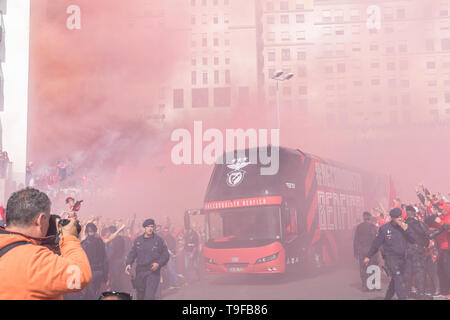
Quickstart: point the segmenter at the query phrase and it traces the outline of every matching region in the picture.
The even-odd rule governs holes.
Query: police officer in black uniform
[[[360,276],[362,283],[362,291],[368,291],[367,283],[367,279],[369,275],[367,273],[367,266],[364,262],[364,258],[365,258],[370,248],[372,243],[376,237],[377,233],[377,228],[371,221],[372,215],[368,212],[363,212],[363,222],[356,227],[354,239],[354,256],[358,259],[360,266]],[[378,265],[377,255],[375,255],[370,261],[368,265]]]
[[[109,268],[105,245],[103,241],[97,235],[97,229],[96,225],[92,223],[88,223],[85,228],[87,238],[81,242],[81,245],[87,254],[90,264],[92,272],[92,281],[81,293],[81,299],[86,300],[96,300],[99,298],[101,285],[107,281],[108,277]]]
[[[391,300],[396,292],[398,299],[402,300],[407,298],[407,293],[404,281],[404,275],[406,260],[407,243],[415,243],[415,239],[413,231],[409,228],[407,224],[402,221],[402,212],[400,208],[395,208],[390,211],[391,221],[380,228],[377,236],[373,242],[371,247],[364,262],[367,265],[372,257],[376,254],[380,247],[383,246],[383,257],[388,271],[392,277],[385,297],[386,300]]]
[[[136,259],[136,274],[135,283],[138,300],[155,300],[155,296],[160,282],[160,268],[167,264],[169,257],[169,253],[166,245],[162,239],[154,233],[155,227],[155,223],[153,219],[148,219],[143,222],[144,234],[136,238],[126,260],[126,264],[125,273],[129,275],[133,263]]]

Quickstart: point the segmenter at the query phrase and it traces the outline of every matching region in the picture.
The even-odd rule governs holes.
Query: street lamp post
[[[277,128],[280,129],[280,111],[279,92],[279,82],[282,81],[286,81],[291,79],[294,75],[293,73],[289,73],[285,75],[283,71],[279,70],[274,73],[272,77],[273,80],[276,80],[277,84],[276,91],[276,95],[277,115]]]

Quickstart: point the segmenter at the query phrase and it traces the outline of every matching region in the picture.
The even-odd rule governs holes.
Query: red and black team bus
[[[292,270],[304,270],[304,266],[315,269],[339,263],[352,247],[353,228],[362,220],[362,212],[377,205],[381,201],[387,207],[391,186],[389,177],[376,175],[365,172],[297,150],[279,147],[279,171],[273,175],[262,175],[260,168],[269,166],[261,163],[258,156],[254,163],[249,162],[247,157],[237,159],[231,164],[227,164],[224,157],[224,164],[216,164],[209,182],[202,211],[205,216],[206,242],[202,248],[207,273],[282,273]],[[259,153],[260,149],[245,149],[245,155],[252,151]],[[238,156],[236,150],[232,156]]]

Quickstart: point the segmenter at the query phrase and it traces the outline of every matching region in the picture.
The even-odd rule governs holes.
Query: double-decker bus
[[[336,264],[349,254],[352,243],[353,229],[362,219],[363,210],[377,206],[380,201],[387,206],[391,185],[389,176],[372,174],[335,162],[326,160],[299,150],[279,147],[279,171],[272,175],[262,175],[260,169],[265,166],[259,159],[250,164],[248,156],[234,160],[232,164],[216,164],[212,173],[201,212],[205,215],[206,241],[202,249],[207,273],[283,273],[289,270],[304,270],[303,265],[314,269]],[[246,156],[251,152],[259,153],[261,149],[247,149],[243,150]],[[240,153],[236,151],[231,155],[235,157]]]

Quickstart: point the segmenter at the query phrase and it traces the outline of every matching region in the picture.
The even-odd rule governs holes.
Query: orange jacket
[[[60,245],[61,257],[46,247],[37,244],[36,242],[18,234],[0,234],[0,249],[14,242],[23,241],[29,241],[33,243],[18,246],[10,250],[0,258],[0,300],[61,300],[63,294],[78,292],[89,284],[92,278],[92,274],[88,258],[79,241],[75,236],[67,236],[61,239],[59,245]]]

